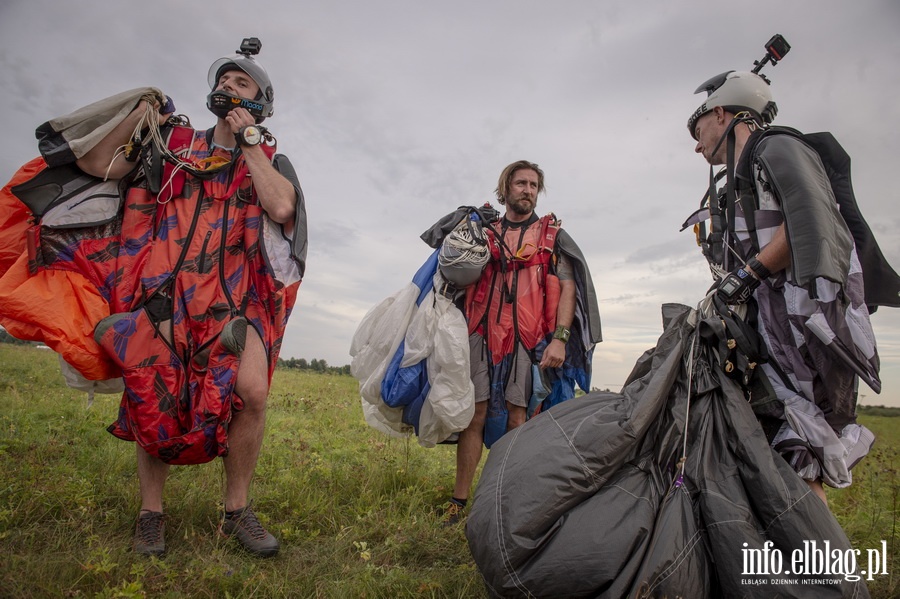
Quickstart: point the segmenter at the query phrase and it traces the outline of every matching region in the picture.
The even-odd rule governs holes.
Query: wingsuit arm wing
[[[764,138],[759,144],[758,161],[781,204],[791,259],[790,274],[794,283],[807,289],[815,297],[815,279],[821,277],[846,286],[853,240],[839,210],[825,170],[817,153],[803,142],[786,135]]]
[[[597,297],[592,277],[586,260],[579,247],[565,230],[561,229],[557,237],[557,249],[571,259],[575,273],[576,291],[576,315],[585,329],[583,337],[585,344],[591,346],[602,341],[601,322]]]

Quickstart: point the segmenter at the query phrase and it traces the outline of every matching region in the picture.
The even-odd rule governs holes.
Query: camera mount
[[[789,52],[791,47],[781,34],[776,34],[765,44],[766,54],[761,60],[754,60],[754,67],[751,72],[758,75],[769,84],[771,82],[764,76],[758,72],[770,61],[773,67]]]
[[[257,55],[261,49],[261,42],[259,38],[255,37],[243,38],[240,49],[235,52],[248,56]]]

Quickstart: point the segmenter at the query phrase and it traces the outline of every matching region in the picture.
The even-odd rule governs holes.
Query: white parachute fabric
[[[92,406],[95,393],[108,394],[121,394],[124,390],[124,382],[121,377],[113,379],[101,380],[88,380],[73,366],[66,361],[63,356],[58,354],[58,359],[62,375],[67,386],[77,390],[86,392],[88,395],[88,407]]]
[[[467,427],[474,412],[474,392],[470,377],[467,327],[464,317],[448,297],[434,290],[446,288],[446,282],[437,270],[437,251],[416,273],[411,283],[377,305],[366,314],[354,335],[351,346],[351,373],[359,381],[364,417],[370,426],[391,436],[407,436],[415,432],[421,445],[430,448]]]
[[[372,308],[363,318],[351,342],[351,373],[359,382],[359,388],[365,420],[370,426],[386,434],[394,436],[407,436],[413,431],[413,427],[402,422],[402,411],[386,406],[381,396],[381,386],[387,367],[403,340],[416,306],[415,301],[419,294],[418,286],[411,283]]]
[[[406,350],[400,367],[407,367],[426,359],[428,380],[430,387],[418,418],[418,442],[424,447],[432,447],[467,427],[474,413],[474,389],[470,375],[470,362],[467,325],[463,314],[454,306],[449,298],[432,290],[420,305],[407,333],[405,346]],[[434,289],[442,289],[446,282],[439,271],[434,278]]]

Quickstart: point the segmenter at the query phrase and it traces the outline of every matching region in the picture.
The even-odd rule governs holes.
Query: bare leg
[[[228,456],[223,459],[226,475],[225,510],[231,511],[245,507],[249,501],[249,488],[255,469],[263,440],[265,421],[265,411],[268,392],[268,366],[266,352],[261,340],[253,327],[248,325],[246,343],[238,371],[235,391],[244,402],[244,409],[234,414],[228,430],[229,450]]]
[[[141,498],[141,509],[157,512],[162,512],[162,499],[164,486],[170,469],[170,465],[156,457],[149,454],[136,443],[137,465]],[[159,323],[160,332],[165,339],[171,343],[172,337],[172,320],[166,320]]]
[[[827,507],[828,503],[821,479],[815,480],[808,480],[804,481],[809,485],[810,488],[825,504]]]
[[[164,485],[169,471],[169,464],[149,454],[136,443],[137,463],[141,500],[141,509],[157,512],[162,512],[162,498]]]
[[[475,413],[468,427],[460,433],[457,446],[456,459],[457,464],[456,471],[456,477],[453,496],[459,499],[467,499],[473,482],[476,470],[482,456],[484,427],[487,411],[487,401],[480,401],[475,404]]]
[[[526,408],[512,404],[507,402],[508,417],[507,426],[507,432],[524,424],[526,417]]]

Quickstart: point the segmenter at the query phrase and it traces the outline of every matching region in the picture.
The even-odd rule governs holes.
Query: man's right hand
[[[164,104],[162,104],[156,99],[153,100],[152,105],[154,110],[158,115],[158,123],[160,126],[164,125],[175,111],[175,106],[173,101],[166,95]],[[136,113],[141,116],[146,114],[149,103],[147,100],[142,99],[138,104],[132,113],[132,114]]]
[[[157,98],[145,98],[141,99],[135,107],[124,120],[117,125],[109,134],[83,156],[76,161],[76,165],[86,173],[99,178],[107,179],[120,179],[134,169],[134,163],[126,160],[124,155],[121,151],[122,147],[130,142],[135,130],[139,125],[142,131],[147,126],[146,119],[151,111],[155,114],[160,125],[165,124],[174,110],[174,105],[168,97],[162,111],[172,110],[161,114],[160,109],[161,103]]]

